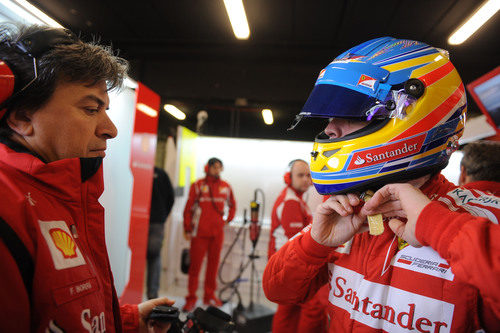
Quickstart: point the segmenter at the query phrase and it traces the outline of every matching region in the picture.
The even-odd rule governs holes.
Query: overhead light
[[[488,0],[463,24],[449,37],[448,42],[449,44],[456,45],[463,43],[466,40],[473,34],[486,22],[500,9],[500,0]]]
[[[8,0],[1,3],[21,18],[25,20],[29,23],[36,24],[46,25],[57,28],[63,28],[63,26],[34,6],[28,2],[24,0]]]
[[[185,113],[183,112],[173,105],[169,104],[165,104],[164,106],[164,110],[179,120],[184,120],[186,117]]]
[[[273,124],[273,114],[271,110],[269,109],[263,109],[262,112],[262,116],[266,125],[269,125]]]
[[[242,0],[224,0],[224,2],[229,19],[233,29],[233,31],[237,39],[248,39],[250,35],[250,31]]]
[[[157,117],[158,115],[158,111],[145,104],[141,103],[138,103],[136,107],[140,111],[151,117]]]

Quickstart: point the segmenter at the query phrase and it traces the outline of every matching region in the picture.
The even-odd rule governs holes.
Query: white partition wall
[[[114,277],[117,293],[120,297],[129,279],[131,251],[128,245],[132,195],[133,179],[130,167],[130,160],[135,108],[135,90],[126,87],[119,91],[113,91],[109,93],[110,99],[110,108],[107,112],[118,130],[118,136],[114,139],[108,141],[107,155],[104,161],[104,181],[105,189],[99,201],[105,209],[105,223],[106,241],[110,262]]]
[[[222,178],[230,183],[233,189],[237,203],[237,212],[233,223],[225,229],[225,238],[222,255],[224,255],[235,236],[243,219],[243,209],[249,210],[249,203],[253,200],[255,189],[260,188],[265,194],[264,226],[256,250],[261,257],[256,261],[257,271],[260,277],[267,262],[267,253],[270,216],[273,204],[279,193],[285,186],[283,176],[290,161],[299,158],[309,162],[313,143],[308,142],[229,138],[200,136],[195,139],[195,148],[190,153],[195,154],[194,171],[197,179],[204,176],[204,165],[210,157],[218,157],[224,162],[224,169]],[[182,215],[187,197],[189,186],[185,186],[183,196],[177,196],[172,212],[168,221],[163,257],[162,292],[168,295],[181,293],[175,296],[184,296],[187,288],[187,275],[180,273],[180,253],[182,248],[190,246],[188,242],[183,239],[182,232]],[[234,278],[243,257],[250,253],[250,243],[246,234],[246,246],[244,251],[241,247],[242,239],[229,257],[222,273],[225,280]],[[250,268],[242,276],[247,281],[242,283],[241,290],[245,303],[248,303],[249,280]],[[204,276],[204,269],[201,270],[199,283],[201,292]],[[178,184],[180,171],[178,169],[172,183]],[[189,183],[191,170],[185,170],[184,177]],[[260,286],[260,302],[266,302]],[[178,143],[177,150],[182,150],[182,138]],[[171,149],[167,151],[167,158],[173,153]],[[258,201],[262,203],[262,199],[259,194]]]
[[[249,209],[249,203],[253,200],[255,188],[262,189],[265,195],[265,203],[264,220],[265,224],[270,223],[270,216],[273,204],[279,193],[285,186],[283,176],[287,169],[287,165],[291,160],[300,158],[309,163],[313,142],[286,141],[255,139],[240,139],[216,137],[199,137],[196,173],[198,178],[203,176],[203,168],[208,159],[212,157],[219,157],[224,162],[224,170],[221,177],[229,182],[233,189],[237,203],[236,221],[242,221],[243,208]],[[259,196],[257,201],[262,201]]]

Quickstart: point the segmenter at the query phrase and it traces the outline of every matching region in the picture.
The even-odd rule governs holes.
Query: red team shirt
[[[0,276],[0,332],[122,332],[122,319],[124,331],[137,331],[139,322],[137,304],[119,308],[105,243],[104,220],[104,208],[97,202],[103,190],[102,165],[88,180],[81,181],[84,167],[79,158],[61,160],[46,164],[32,155],[14,151],[0,143],[0,216],[15,233],[26,249],[34,265],[34,272],[30,274],[33,282],[31,296],[27,290],[13,255],[0,238],[0,261],[2,268]]]
[[[288,186],[282,190],[282,191],[276,200],[272,210],[271,221],[270,239],[268,251],[268,258],[279,249],[280,245],[299,232],[306,226],[312,222],[312,216],[309,208],[302,198],[302,193],[297,192],[292,187]]]
[[[421,213],[418,219],[416,233],[417,238],[424,246],[420,248],[409,246],[399,240],[386,225],[384,234],[374,237],[366,233],[358,234],[345,244],[335,249],[321,245],[311,238],[309,225],[271,258],[264,273],[263,286],[267,297],[272,301],[286,303],[302,302],[312,295],[323,285],[328,283],[330,288],[329,300],[330,332],[466,332],[497,331],[500,327],[500,230],[497,224],[500,217],[500,184],[495,182],[475,182],[459,188],[437,174],[420,189],[432,200]]]
[[[218,178],[207,176],[206,178],[200,179],[191,185],[188,199],[184,211],[184,230],[187,232],[192,232],[194,237],[210,237],[222,233],[225,222],[223,216],[225,203],[227,202],[229,209],[226,221],[229,222],[234,218],[236,208],[236,204],[232,190],[228,183]]]

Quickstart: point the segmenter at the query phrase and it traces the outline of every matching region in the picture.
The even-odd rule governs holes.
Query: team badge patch
[[[398,252],[391,262],[393,266],[433,276],[451,281],[454,281],[454,275],[449,264],[435,251],[429,247],[424,247],[418,248],[407,246]]]
[[[376,79],[364,74],[362,74],[359,79],[357,85],[363,86],[373,90],[375,90],[375,84],[377,81]]]
[[[39,219],[40,230],[47,244],[53,260],[55,269],[59,270],[78,266],[86,264],[82,254],[77,246],[75,241],[68,227],[64,221],[40,221]]]

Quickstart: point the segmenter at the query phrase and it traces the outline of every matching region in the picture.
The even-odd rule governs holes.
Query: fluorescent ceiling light
[[[24,0],[9,0],[1,2],[14,13],[29,23],[36,24],[46,25],[57,28],[63,28],[63,26],[31,4]]]
[[[224,0],[225,7],[236,38],[241,39],[248,39],[250,35],[250,32],[246,15],[242,0]]]
[[[455,45],[463,43],[466,40],[473,34],[486,22],[500,9],[500,0],[488,0],[463,24],[449,37],[448,42],[450,44]]]
[[[185,113],[183,112],[173,105],[169,104],[165,104],[163,109],[176,118],[180,120],[184,120],[186,117]]]
[[[273,124],[273,114],[271,110],[269,109],[263,109],[262,112],[262,116],[266,125],[270,125]]]
[[[137,109],[142,112],[151,117],[157,117],[158,115],[158,111],[145,104],[141,103],[138,103],[137,105]]]

